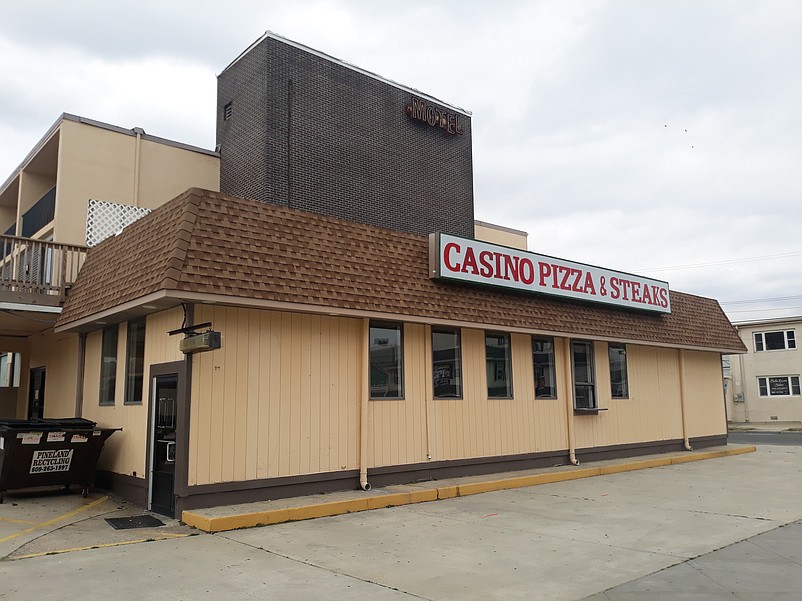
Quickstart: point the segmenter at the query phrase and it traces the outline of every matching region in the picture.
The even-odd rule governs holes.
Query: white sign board
[[[73,449],[64,449],[60,450],[34,450],[29,474],[53,472],[60,472],[69,471],[73,455]]]
[[[435,278],[489,285],[586,301],[597,302],[630,308],[665,313],[671,313],[668,282],[662,281],[483,242],[442,234],[430,234],[430,277]]]

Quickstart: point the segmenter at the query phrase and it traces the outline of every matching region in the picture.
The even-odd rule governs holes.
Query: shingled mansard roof
[[[57,330],[77,329],[102,314],[105,321],[113,321],[114,307],[135,306],[138,299],[157,293],[180,300],[401,319],[414,321],[548,333],[726,352],[742,352],[746,349],[716,300],[671,291],[672,314],[658,314],[470,285],[458,285],[432,281],[428,276],[428,242],[427,238],[193,188],[126,228],[124,232],[91,249],[57,323]]]

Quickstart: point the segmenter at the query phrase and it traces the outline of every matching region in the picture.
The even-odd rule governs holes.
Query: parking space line
[[[104,496],[76,509],[58,516],[48,521],[36,523],[31,527],[0,539],[0,543],[3,543],[13,539],[19,536],[33,532],[40,528],[43,528],[54,524],[60,521],[67,519],[101,504],[108,500],[109,496]]]
[[[195,533],[168,533],[153,537],[130,540],[79,547],[47,551],[24,555],[12,558],[14,560],[26,559],[67,553],[120,546],[149,542],[182,538],[195,535]]]
[[[27,520],[22,520],[7,518],[0,517],[0,522],[3,522],[17,524],[21,524],[34,525],[38,524],[38,522]]]

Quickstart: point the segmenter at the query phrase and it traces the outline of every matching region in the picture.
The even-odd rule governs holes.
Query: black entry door
[[[178,374],[154,376],[152,384],[153,395],[152,399],[151,466],[151,510],[155,512],[173,517],[175,510],[175,501],[174,490],[175,480]]]
[[[44,418],[45,380],[46,372],[46,367],[39,367],[30,369],[28,415],[28,419],[40,419]]]

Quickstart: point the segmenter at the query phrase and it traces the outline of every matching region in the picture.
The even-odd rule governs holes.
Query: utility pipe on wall
[[[429,378],[426,388],[426,395],[424,400],[426,436],[426,457],[429,462],[432,458],[431,451],[431,430],[430,425],[431,417],[430,415],[431,403],[434,393],[434,385],[433,378]],[[425,325],[425,353],[427,365],[433,365],[432,330],[431,325]]]
[[[359,480],[361,489],[367,491],[371,490],[371,486],[367,480],[368,426],[368,406],[370,395],[370,367],[369,363],[370,329],[370,322],[369,318],[363,318],[362,323],[362,346],[361,369],[363,370],[360,394],[360,416],[359,439],[360,444],[359,461]]]
[[[685,358],[685,352],[681,348],[678,352],[679,364],[680,393],[681,409],[681,417],[684,448],[689,451],[693,450],[693,448],[690,444],[688,434],[687,419],[686,396],[686,378],[685,373],[686,369]]]
[[[572,465],[580,465],[576,457],[575,438],[573,417],[574,419],[574,406],[572,379],[571,375],[572,371],[571,352],[571,344],[569,338],[562,339],[563,351],[563,358],[564,386],[566,402],[566,423],[568,440],[569,460]]]
[[[133,206],[139,207],[140,170],[141,168],[141,145],[142,135],[146,132],[141,128],[138,127],[133,130],[136,136],[135,141],[134,174],[133,172]]]

